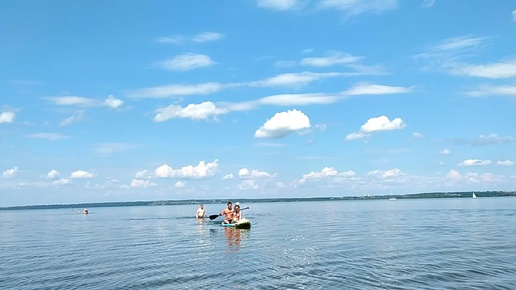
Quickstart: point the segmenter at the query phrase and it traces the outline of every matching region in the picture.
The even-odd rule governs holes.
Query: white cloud
[[[406,175],[400,170],[396,168],[394,169],[385,171],[377,170],[372,171],[368,172],[367,176],[369,177],[373,177],[381,179],[388,179]]]
[[[294,109],[284,112],[276,113],[272,118],[268,120],[255,132],[254,136],[257,138],[279,138],[284,137],[289,134],[293,132],[298,132],[302,130],[308,129],[311,127],[309,118],[305,114],[300,111]]]
[[[52,184],[57,185],[63,185],[70,184],[71,182],[71,180],[66,178],[63,178],[56,180],[52,182]]]
[[[113,109],[116,109],[123,105],[124,101],[123,101],[120,99],[115,98],[112,94],[105,99],[103,103],[104,105],[109,107]]]
[[[492,85],[484,85],[479,87],[479,88],[468,92],[469,95],[474,97],[483,96],[495,95],[502,96],[516,96],[516,86],[506,85],[490,86]]]
[[[496,164],[496,165],[501,166],[513,166],[514,164],[514,162],[510,160],[506,160],[504,161],[498,161]]]
[[[148,180],[136,179],[132,179],[131,184],[130,182],[130,187],[135,188],[146,188],[150,186],[151,184],[152,183]]]
[[[148,170],[142,170],[144,171],[139,171],[135,174],[135,178],[142,179],[147,179],[152,177],[152,172],[151,172]]]
[[[305,183],[310,180],[319,180],[329,178],[341,177],[344,178],[351,178],[356,177],[356,173],[355,172],[350,170],[345,172],[340,172],[340,173],[335,169],[332,167],[324,167],[321,171],[317,172],[311,172],[307,174],[304,174],[301,179],[297,180],[301,184]]]
[[[227,174],[221,179],[225,180],[229,180],[234,178],[233,174],[229,173],[231,174]]]
[[[238,174],[240,178],[267,178],[273,176],[270,173],[263,171],[254,170],[250,171],[246,168],[243,168],[239,170]]]
[[[186,186],[186,182],[182,181],[177,181],[174,185],[174,187],[179,188],[184,188]]]
[[[312,82],[317,81],[328,78],[339,77],[349,75],[344,73],[331,72],[325,73],[320,73],[306,72],[307,71],[299,73],[288,73],[282,74],[263,80],[254,82],[250,82],[249,85],[253,86],[270,87],[281,87],[281,86],[298,88],[297,87],[304,86]]]
[[[207,101],[199,104],[189,104],[184,108],[180,106],[176,105],[171,105],[164,108],[160,108],[156,110],[157,113],[153,120],[156,122],[163,122],[170,119],[175,118],[187,118],[195,120],[200,120],[207,119],[213,116],[224,114],[229,111],[225,109],[218,108],[211,102]]]
[[[95,175],[91,173],[86,171],[80,170],[79,170],[71,173],[70,178],[75,179],[87,179],[95,177],[93,176]]]
[[[404,87],[394,86],[389,86],[374,84],[360,83],[342,93],[349,96],[358,95],[372,95],[387,94],[391,94],[406,93],[412,91],[412,89]]]
[[[513,139],[515,138],[508,136],[499,136],[496,134],[492,134],[488,135],[480,135],[477,139],[472,142],[472,145],[477,146],[489,145],[494,144],[498,144],[509,143],[515,140]]]
[[[321,0],[319,5],[323,8],[336,9],[342,11],[346,16],[350,16],[357,15],[364,13],[380,13],[388,10],[392,10],[397,8],[398,4],[398,0]]]
[[[224,36],[222,34],[213,32],[202,32],[202,33],[192,36],[182,36],[178,35],[170,37],[159,37],[156,41],[161,43],[182,44],[186,42],[191,42],[189,41],[200,43],[215,41],[220,39]]]
[[[340,52],[331,52],[328,56],[322,57],[313,57],[303,58],[300,62],[301,65],[316,67],[325,67],[346,64],[350,64],[355,63],[361,60],[363,58]]]
[[[367,137],[371,134],[376,132],[392,130],[396,130],[403,129],[406,125],[401,118],[396,118],[391,121],[385,116],[379,116],[381,117],[371,118],[362,126],[358,132],[349,134],[346,136],[346,140],[354,140],[363,138]]]
[[[433,49],[438,51],[442,51],[461,50],[467,48],[472,48],[477,47],[483,43],[486,39],[485,37],[478,37],[476,38],[468,36],[460,36],[462,37],[457,37],[449,38],[445,40],[440,44],[434,47]]]
[[[33,134],[27,135],[27,137],[32,138],[44,139],[51,140],[56,140],[67,139],[70,137],[57,133],[35,133],[37,134]]]
[[[491,173],[485,173],[483,174],[469,172],[465,176],[466,181],[473,183],[490,183],[499,182],[503,180],[503,178],[499,176],[497,176]]]
[[[514,10],[513,12],[512,10],[512,15],[513,21],[515,21],[516,23],[516,10]]]
[[[511,78],[516,77],[516,60],[510,60],[510,61],[494,63],[482,64],[477,65],[467,64],[454,64],[450,65],[452,73],[458,75],[474,77],[494,79]]]
[[[222,89],[222,85],[213,82],[211,83],[206,83],[191,85],[172,84],[172,85],[161,86],[151,87],[133,91],[129,93],[129,96],[135,98],[159,98],[179,96],[200,95],[205,95],[217,92]]]
[[[451,151],[447,149],[444,149],[440,151],[439,154],[443,155],[447,155],[451,154]]]
[[[65,119],[59,123],[59,126],[67,126],[79,121],[83,119],[84,114],[84,110],[81,110],[76,112],[71,116]]]
[[[60,175],[60,173],[56,170],[52,169],[54,170],[50,170],[44,177],[46,179],[55,179],[59,177]]]
[[[18,167],[13,167],[13,168],[3,171],[3,177],[6,178],[10,178],[16,176],[16,175],[19,171]]]
[[[462,178],[459,172],[455,170],[451,169],[446,175],[446,179],[449,180],[454,181],[458,181],[462,179]]]
[[[251,179],[244,179],[246,180],[242,180],[238,187],[241,190],[247,190],[254,189],[258,189],[259,187],[255,180]]]
[[[423,134],[418,132],[415,132],[412,134],[414,138],[418,138],[419,139],[424,138]]]
[[[56,105],[65,106],[94,106],[98,103],[93,99],[83,97],[73,96],[61,96],[59,97],[50,97],[44,98],[52,102]]]
[[[289,94],[273,95],[261,98],[255,103],[262,105],[290,106],[299,105],[327,104],[334,103],[338,101],[341,97],[337,95],[324,94],[320,93],[308,93],[306,94]]]
[[[3,112],[1,113],[0,114],[0,124],[5,123],[11,123],[13,122],[15,118],[15,114],[12,112]]]
[[[468,159],[459,163],[458,166],[463,166],[467,167],[472,166],[479,166],[488,165],[492,163],[490,160],[484,160],[472,159]]]
[[[189,53],[187,54],[180,55],[168,60],[160,62],[160,66],[166,69],[171,70],[175,70],[184,71],[191,70],[199,68],[206,67],[213,65],[214,63],[208,55]]]
[[[169,165],[165,164],[155,169],[155,176],[161,178],[204,178],[213,176],[216,174],[218,167],[218,160],[214,160],[213,162],[209,163],[205,163],[205,161],[200,161],[198,165],[196,166],[189,165],[176,170],[172,169]]]
[[[201,43],[213,41],[221,39],[223,36],[222,34],[213,32],[204,32],[202,33],[197,35],[193,37],[193,41]]]
[[[298,4],[299,0],[258,0],[257,3],[258,6],[264,8],[281,11],[289,10],[295,8]]]

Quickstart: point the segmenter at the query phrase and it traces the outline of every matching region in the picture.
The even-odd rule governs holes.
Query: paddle
[[[211,215],[209,216],[210,220],[211,220],[215,219],[221,215],[218,214],[216,215]],[[250,208],[248,207],[244,207],[246,208],[242,208],[241,210],[245,210]]]

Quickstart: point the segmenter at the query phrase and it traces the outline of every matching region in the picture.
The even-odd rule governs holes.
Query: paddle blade
[[[212,220],[220,216],[218,215],[211,215],[209,216],[210,220]]]

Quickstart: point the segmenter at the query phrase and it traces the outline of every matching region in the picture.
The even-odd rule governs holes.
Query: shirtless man
[[[204,218],[206,215],[205,208],[204,210],[204,206],[202,203],[196,213],[196,217],[199,218]]]
[[[232,222],[233,218],[234,212],[232,209],[232,203],[230,202],[227,203],[227,208],[225,209],[219,214],[220,216],[225,215],[225,218],[224,223],[226,223],[227,224]]]

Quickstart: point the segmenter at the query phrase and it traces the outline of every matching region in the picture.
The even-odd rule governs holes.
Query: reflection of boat
[[[472,195],[472,198],[476,198],[477,197],[474,192]]]
[[[241,219],[241,220],[236,223],[226,224],[227,223],[222,223],[223,226],[228,227],[232,227],[240,229],[249,229],[251,228],[251,224],[250,221],[244,218]]]

